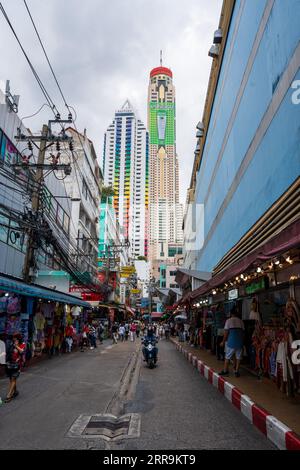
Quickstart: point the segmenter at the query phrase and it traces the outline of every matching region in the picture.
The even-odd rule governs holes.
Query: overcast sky
[[[87,128],[88,136],[94,143],[101,164],[102,162],[103,135],[115,112],[128,97],[146,125],[147,117],[147,91],[150,70],[159,65],[159,51],[163,49],[163,65],[171,67],[176,88],[177,112],[177,149],[180,165],[180,187],[181,201],[185,200],[190,181],[195,145],[195,126],[202,116],[212,58],[208,58],[208,51],[212,43],[213,35],[218,25],[223,0],[27,0],[53,66],[68,102],[75,107],[78,115],[77,125],[79,130]],[[8,26],[0,12],[0,49],[1,53],[0,86],[3,90],[5,79],[10,79],[12,93],[20,95],[19,117],[31,115],[45,102],[44,98]],[[54,102],[63,114],[64,108],[22,0],[1,0],[28,54]],[[36,132],[50,116],[49,110],[45,108],[38,116],[23,122]]]

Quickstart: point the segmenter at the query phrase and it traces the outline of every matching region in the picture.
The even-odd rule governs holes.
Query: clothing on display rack
[[[6,314],[7,310],[8,298],[7,296],[4,296],[0,297],[0,315],[4,313]]]
[[[7,306],[7,313],[11,315],[17,314],[21,312],[21,300],[16,294],[12,294],[8,297]]]
[[[55,306],[53,303],[42,303],[41,307],[41,311],[46,319],[48,319],[52,318],[53,314],[54,314]]]

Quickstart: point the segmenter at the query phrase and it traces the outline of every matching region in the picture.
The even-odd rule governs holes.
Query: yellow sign
[[[141,292],[141,290],[139,289],[132,289],[131,292],[131,294],[140,294]]]

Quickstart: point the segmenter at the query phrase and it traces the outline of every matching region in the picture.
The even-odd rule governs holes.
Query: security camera
[[[209,56],[213,58],[218,58],[220,52],[219,45],[220,44],[214,44],[210,49],[208,53]]]

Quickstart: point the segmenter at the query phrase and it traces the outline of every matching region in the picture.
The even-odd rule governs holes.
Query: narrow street
[[[111,342],[107,341],[95,350],[87,350],[83,353],[78,352],[44,361],[26,370],[18,380],[19,396],[14,402],[0,406],[0,449],[124,449],[128,450],[151,449],[273,449],[272,445],[213,387],[196,372],[176,350],[172,343],[162,340],[159,344],[159,366],[154,370],[149,370],[142,361],[139,341],[120,343],[111,347]],[[69,437],[69,430],[80,415],[94,415],[100,413],[122,414],[131,413],[139,414],[140,420],[140,435],[136,438],[106,441],[101,438],[93,438]],[[7,380],[3,377],[0,381],[0,396],[4,398],[7,388]],[[135,373],[127,373],[137,350]],[[122,397],[128,401],[123,408]]]

